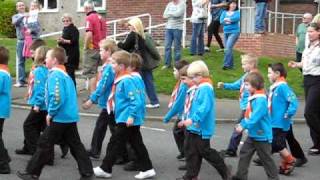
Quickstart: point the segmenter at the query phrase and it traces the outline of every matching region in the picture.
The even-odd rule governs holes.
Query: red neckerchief
[[[8,73],[9,74],[10,73],[9,70],[8,65],[0,64],[0,70],[2,70]]]
[[[252,111],[251,103],[250,101],[258,97],[264,96],[265,97],[266,95],[264,90],[257,90],[254,94],[249,97],[247,106],[244,117],[247,119],[249,119],[251,115]]]
[[[181,80],[179,80],[176,84],[174,88],[169,101],[168,108],[171,108],[173,104],[176,100],[176,99],[179,89],[181,82]]]
[[[275,83],[271,85],[269,89],[268,102],[268,109],[270,113],[272,109],[272,98],[274,90],[280,85],[283,84],[287,83],[285,77],[282,76],[278,78]]]
[[[116,77],[113,83],[111,91],[109,96],[107,100],[107,111],[109,115],[112,111],[114,111],[115,104],[114,97],[116,88],[116,84],[122,80],[123,79],[131,75],[130,74],[128,71],[123,71],[125,72],[122,72],[116,75]]]

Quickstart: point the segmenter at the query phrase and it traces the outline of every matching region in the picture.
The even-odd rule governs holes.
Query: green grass
[[[223,63],[223,52],[216,52],[216,47],[213,47],[210,53],[206,53],[203,57],[197,56],[189,56],[189,50],[184,48],[182,58],[190,62],[201,59],[205,61],[209,68],[211,76],[215,86],[219,81],[226,82],[231,82],[235,81],[241,77],[243,73],[240,63],[240,52],[236,51],[234,54],[235,58],[234,62],[235,66],[234,70],[223,71],[221,68]],[[170,95],[173,88],[176,82],[173,76],[173,70],[169,69],[161,70],[160,66],[153,73],[157,90],[157,92],[165,94]],[[301,98],[303,98],[302,76],[299,70],[295,69],[288,69],[288,77],[287,79],[289,84],[297,95]],[[15,74],[15,52],[16,40],[7,38],[0,38],[0,45],[4,45],[6,47],[10,50],[10,59],[9,66],[11,74],[14,78]],[[267,79],[267,64],[275,62],[281,62],[286,65],[289,60],[288,58],[279,58],[261,57],[259,60],[259,69],[265,78],[267,88],[270,85]],[[232,91],[217,89],[216,87],[216,96],[219,98],[224,98],[237,99],[239,95],[239,91]],[[56,46],[56,41],[53,39],[45,39],[49,47],[53,47]],[[32,62],[29,58],[26,63],[26,70],[28,73],[31,66]],[[81,43],[80,47],[82,47],[82,41]]]

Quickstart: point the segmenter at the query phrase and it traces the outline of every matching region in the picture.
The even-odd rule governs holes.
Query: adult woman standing
[[[152,69],[150,69],[144,66],[146,63],[147,59],[145,54],[146,54],[147,49],[145,43],[145,37],[144,28],[142,22],[139,18],[134,18],[128,21],[128,23],[130,31],[123,43],[122,41],[118,43],[118,47],[131,53],[131,52],[135,52],[139,54],[142,57],[143,61],[142,69],[140,74],[141,74],[143,80],[146,87],[146,92],[148,97],[151,103],[146,105],[147,108],[159,108],[160,106],[158,98],[156,92],[154,84],[153,79]]]
[[[62,36],[57,40],[59,46],[63,47],[65,49],[67,57],[67,62],[65,63],[66,69],[67,72],[72,79],[76,88],[75,71],[77,68],[78,70],[79,62],[79,58],[80,54],[79,47],[79,32],[76,26],[73,24],[71,15],[69,14],[65,14],[62,16],[62,20],[64,27],[62,32]]]
[[[234,64],[233,61],[234,61],[233,56],[233,47],[238,39],[238,38],[240,34],[240,24],[239,26],[240,18],[240,12],[237,7],[237,1],[232,0],[228,2],[227,10],[223,11],[220,17],[220,22],[223,26],[224,36],[225,52],[224,59],[224,63],[222,69],[225,70],[232,69]]]
[[[307,123],[312,131],[319,137],[320,135],[320,110],[319,112],[320,106],[320,26],[315,23],[311,23],[307,30],[308,35],[310,42],[303,52],[302,57],[302,61],[298,62],[290,61],[288,64],[289,67],[294,68],[301,68],[304,76],[304,80],[303,85],[304,83],[305,99],[305,109],[304,115]],[[316,155],[320,155],[320,142],[316,142],[313,147],[310,147],[309,154]]]

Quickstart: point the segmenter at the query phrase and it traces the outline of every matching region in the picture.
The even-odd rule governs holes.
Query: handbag
[[[208,12],[207,5],[202,5],[201,7],[195,8],[196,13],[196,17],[199,19],[207,19],[208,17]]]

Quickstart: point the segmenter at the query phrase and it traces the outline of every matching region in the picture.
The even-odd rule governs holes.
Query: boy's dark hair
[[[31,50],[35,51],[37,48],[41,46],[45,46],[46,44],[47,43],[43,40],[41,39],[37,39],[35,40],[34,40],[30,46],[30,50]]]
[[[8,65],[9,57],[9,50],[3,46],[0,46],[0,64],[3,64]]]
[[[56,58],[59,64],[62,65],[66,62],[66,54],[64,49],[60,47],[56,47],[52,49],[48,52],[51,52],[51,56],[52,58]]]
[[[141,69],[142,65],[142,59],[140,55],[136,53],[131,53],[130,60],[130,66],[133,70],[134,71],[139,71]]]
[[[179,70],[185,66],[190,64],[189,63],[189,62],[185,60],[181,60],[177,62],[176,62],[174,67],[178,70]]]
[[[264,89],[264,79],[262,75],[258,72],[252,72],[250,73],[246,76],[245,81],[246,82],[250,83],[250,85],[254,88],[258,90],[260,90]]]
[[[277,71],[281,74],[279,75],[286,78],[287,76],[287,72],[283,64],[281,63],[274,63],[272,64],[268,64],[268,67],[271,68],[273,72],[277,72]]]
[[[179,71],[179,75],[180,77],[183,76],[187,76],[187,72],[188,68],[189,65],[187,65],[183,66],[181,69],[177,70]]]

